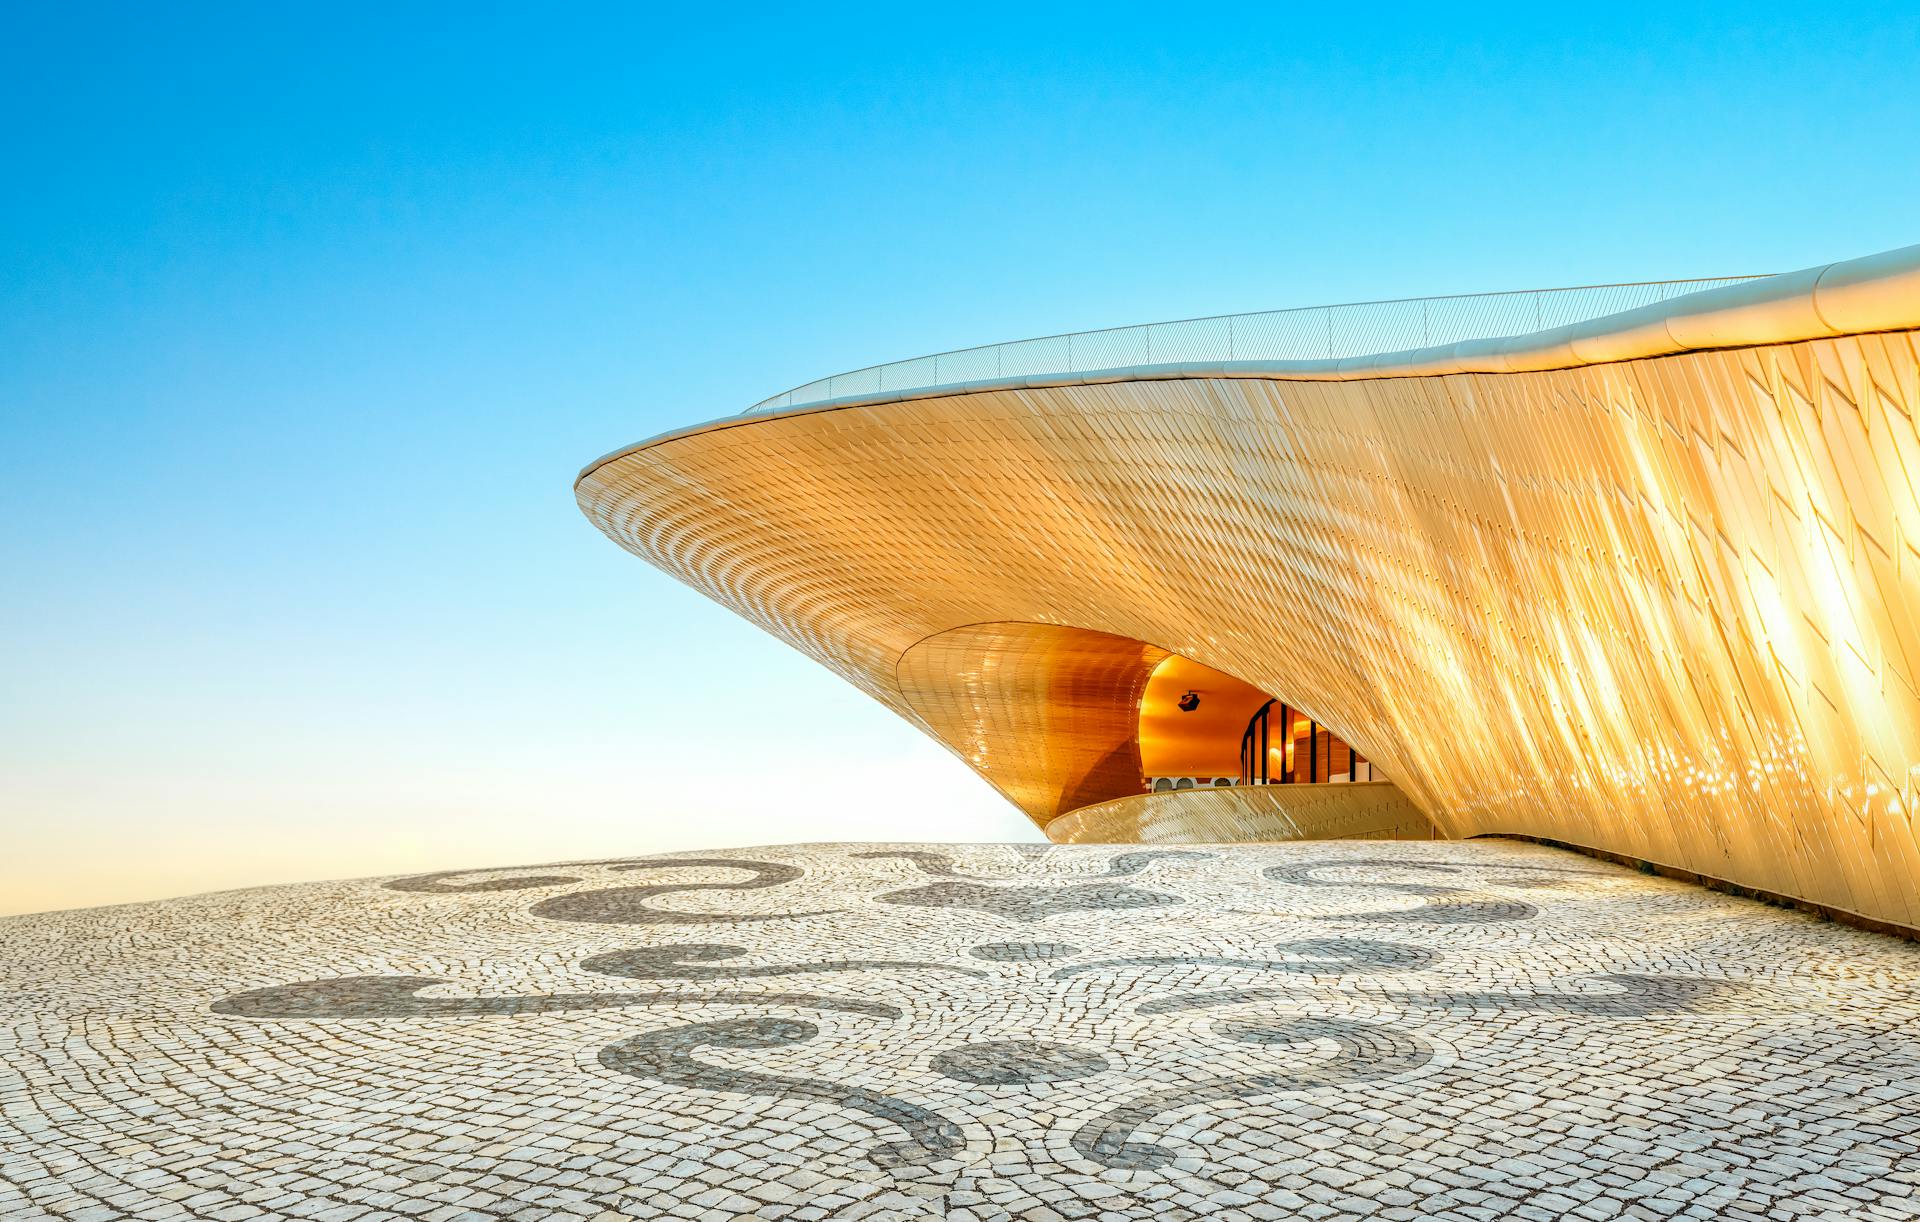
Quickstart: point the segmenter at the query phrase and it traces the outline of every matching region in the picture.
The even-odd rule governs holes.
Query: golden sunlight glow
[[[1920,344],[1906,315],[1862,333],[1782,342],[1763,333],[1739,346],[1529,368],[1162,376],[943,394],[727,422],[627,452],[582,477],[580,505],[615,540],[788,640],[951,746],[1039,822],[1124,794],[1144,776],[1236,776],[1241,728],[1269,694],[1315,711],[1451,837],[1510,831],[1593,846],[1911,926],[1920,926],[1920,612]],[[1307,762],[1305,727],[1274,721],[1269,747],[1296,777]],[[1898,306],[1915,300],[1911,277],[1871,300]]]

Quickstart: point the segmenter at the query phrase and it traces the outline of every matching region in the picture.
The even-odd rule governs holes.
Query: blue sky
[[[1783,270],[1920,241],[1920,16],[1910,4],[1723,8],[1167,7],[730,10],[702,19],[635,6],[9,6],[0,18],[5,187],[0,202],[0,752],[0,912],[304,878],[787,839],[1030,836],[1023,821],[946,754],[800,656],[614,549],[572,507],[571,476],[597,454],[839,369],[973,343],[1153,319],[1375,297]],[[792,733],[743,755],[726,728],[755,701],[790,719]]]

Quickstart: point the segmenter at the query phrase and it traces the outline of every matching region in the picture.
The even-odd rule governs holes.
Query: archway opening
[[[1155,791],[1372,779],[1370,765],[1356,775],[1356,755],[1344,741],[1270,693],[1186,657],[1138,640],[1073,627],[1015,622],[967,625],[928,637],[903,653],[895,672],[901,695],[931,731],[1041,824],[1074,808]]]
[[[1169,654],[1153,668],[1141,696],[1137,736],[1145,789],[1153,791],[1245,784],[1336,783],[1382,779],[1371,764],[1339,735],[1288,703],[1244,681],[1177,654]]]

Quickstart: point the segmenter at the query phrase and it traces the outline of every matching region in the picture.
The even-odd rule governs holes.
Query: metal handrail
[[[1163,363],[1334,359],[1525,334],[1583,322],[1695,292],[1765,278],[1744,276],[1639,282],[1358,302],[1205,317],[1069,333],[961,349],[875,365],[818,379],[756,403],[742,414],[804,406],[851,396],[926,390],[989,379],[1074,374]]]

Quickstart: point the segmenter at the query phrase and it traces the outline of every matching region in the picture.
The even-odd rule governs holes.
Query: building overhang
[[[588,467],[576,486],[581,509],[613,540],[800,648],[994,776],[1033,740],[1015,728],[986,745],[952,729],[993,723],[1007,690],[960,684],[957,721],[928,714],[916,646],[973,625],[1024,624],[1102,635],[1206,665],[1299,706],[1352,742],[1446,835],[1515,832],[1618,852],[1901,924],[1920,924],[1920,858],[1911,815],[1920,744],[1920,552],[1919,447],[1912,415],[1920,406],[1920,247],[1692,295],[1555,332],[1330,362],[1130,367],[873,394],[729,418],[625,448]],[[1061,792],[1019,802],[1041,821],[1060,818]],[[970,654],[974,671],[1013,665]]]

